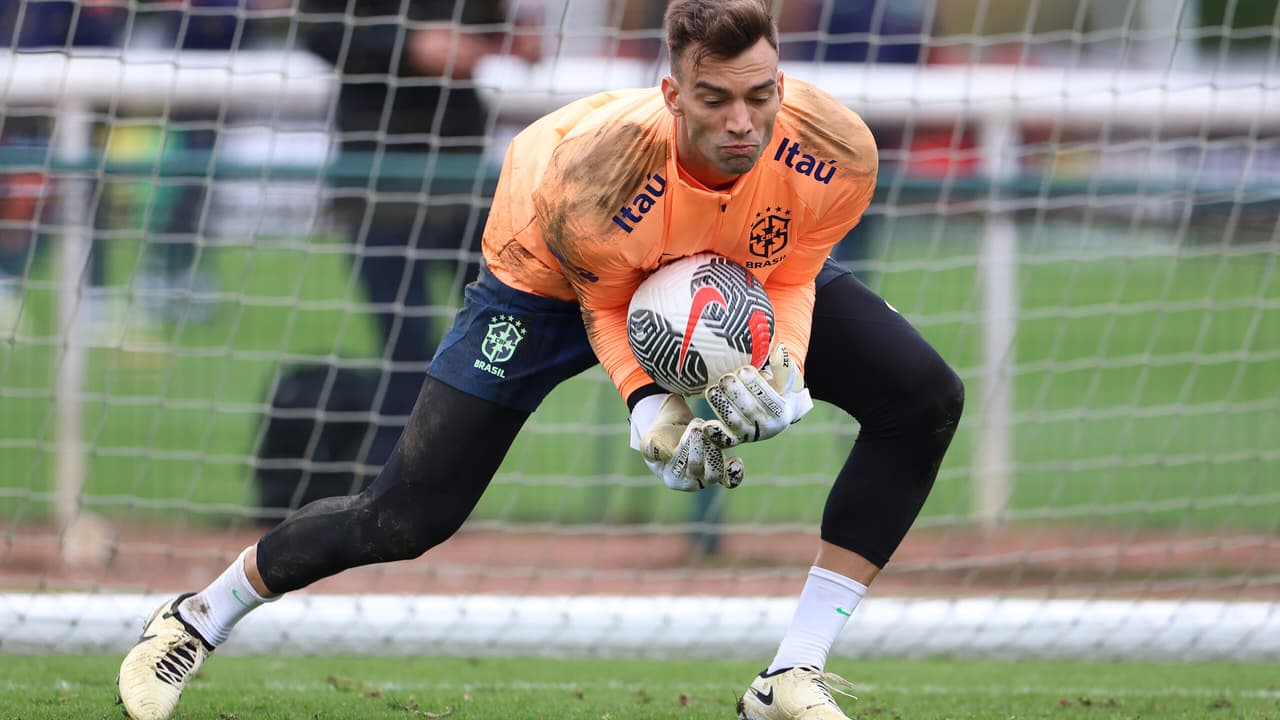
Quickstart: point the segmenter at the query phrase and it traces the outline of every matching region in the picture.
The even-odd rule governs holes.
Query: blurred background
[[[210,575],[285,513],[311,498],[358,489],[378,472],[412,403],[425,364],[478,266],[478,237],[505,144],[525,123],[569,100],[612,87],[655,85],[664,74],[660,0],[421,1],[347,0],[0,0],[0,589],[168,592]],[[773,0],[785,73],[817,82],[868,119],[881,149],[880,182],[872,209],[835,254],[909,318],[965,377],[969,398],[965,418],[921,520],[878,586],[885,595],[1250,600],[1275,597],[1280,570],[1280,239],[1280,42],[1276,0]],[[675,494],[658,487],[627,446],[626,408],[598,368],[557,389],[534,417],[464,532],[417,563],[357,571],[317,589],[427,593],[688,592],[789,596],[810,559],[826,492],[858,429],[854,421],[821,407],[778,441],[744,450],[749,482],[731,493]]]

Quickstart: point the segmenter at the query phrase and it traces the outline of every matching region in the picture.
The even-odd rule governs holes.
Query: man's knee
[[[963,411],[965,392],[963,381],[955,371],[944,361],[940,359],[929,368],[922,386],[929,389],[926,395],[922,419],[928,421],[927,425],[933,432],[953,434]]]
[[[365,538],[368,550],[376,562],[383,562],[416,559],[432,548],[444,542],[460,528],[466,516],[440,511],[424,512],[422,503],[405,501],[391,497],[374,497],[367,491],[354,499],[357,509],[355,516],[362,526],[355,536]]]
[[[944,438],[943,450],[953,434],[963,411],[965,393],[964,384],[958,374],[943,360],[936,355],[928,362],[917,364],[904,371],[906,375],[900,378],[899,387],[903,388],[899,400],[891,404],[893,417],[886,428],[894,434]]]

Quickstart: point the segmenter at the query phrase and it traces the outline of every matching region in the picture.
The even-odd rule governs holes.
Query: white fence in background
[[[494,655],[511,654],[572,657],[625,656],[736,658],[766,657],[773,652],[794,611],[794,599],[747,597],[738,598],[605,596],[573,597],[321,595],[298,593],[258,609],[237,626],[232,640],[218,653],[253,654]],[[842,657],[953,655],[998,658],[1040,657],[1093,659],[1277,661],[1280,657],[1280,606],[1273,603],[1232,603],[1201,601],[1046,600],[1004,598],[926,599],[880,598],[861,604],[832,652]],[[143,595],[75,594],[0,594],[0,653],[98,653],[125,650],[135,641],[143,620],[166,597]]]

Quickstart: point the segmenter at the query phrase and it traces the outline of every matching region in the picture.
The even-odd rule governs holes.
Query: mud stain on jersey
[[[562,149],[569,151],[561,175],[566,196],[563,200],[580,227],[592,236],[603,239],[614,234],[613,217],[623,209],[633,205],[647,184],[661,192],[665,181],[653,177],[664,169],[667,155],[666,137],[656,137],[638,123],[625,123],[614,127],[602,128],[594,134],[576,139],[572,146]],[[646,196],[653,200],[654,194],[650,193]]]
[[[578,285],[597,282],[597,270],[587,258],[600,258],[600,246],[615,242],[621,237],[615,217],[620,212],[635,214],[631,204],[654,174],[662,170],[666,162],[667,142],[665,136],[657,137],[640,124],[628,121],[565,141],[557,150],[544,177],[551,178],[535,194],[534,202],[544,242],[571,283]],[[646,205],[645,213],[657,202]]]
[[[818,160],[838,168],[854,177],[863,177],[874,175],[878,167],[878,155],[874,138],[865,123],[858,117],[845,112],[820,113],[799,111],[799,107],[820,108],[826,105],[841,107],[841,103],[833,97],[812,86],[799,83],[787,85],[787,95],[801,100],[791,107],[796,134],[795,141],[808,153]]]
[[[542,263],[514,237],[507,238],[497,239],[489,243],[492,248],[492,252],[498,263],[505,267],[514,269],[519,268],[537,275]]]

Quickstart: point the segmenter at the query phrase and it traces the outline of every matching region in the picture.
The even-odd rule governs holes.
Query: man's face
[[[700,181],[712,188],[729,184],[752,168],[771,139],[783,92],[782,76],[778,69],[778,53],[767,41],[761,38],[752,48],[731,59],[705,57],[696,68],[687,56],[673,75],[663,79],[662,89],[669,109],[677,118],[678,148],[681,164]]]

